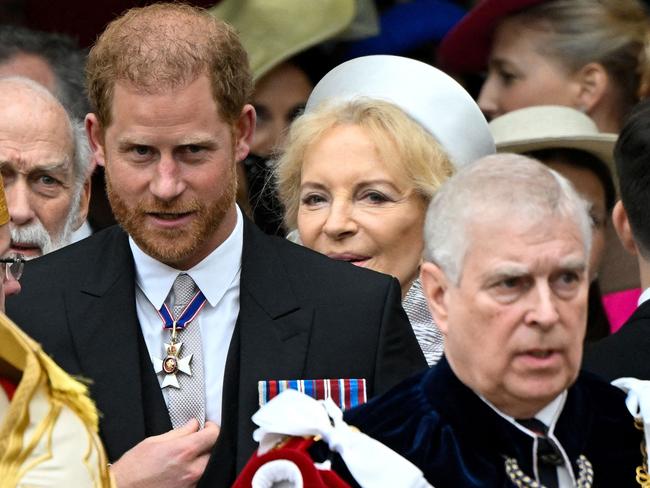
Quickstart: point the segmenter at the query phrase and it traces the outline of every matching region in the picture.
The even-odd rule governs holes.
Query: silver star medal
[[[156,374],[166,373],[160,388],[172,387],[180,389],[177,374],[179,372],[192,376],[190,364],[193,354],[183,358],[179,358],[179,353],[182,346],[182,342],[165,344],[166,355],[163,359],[152,357],[152,361]]]

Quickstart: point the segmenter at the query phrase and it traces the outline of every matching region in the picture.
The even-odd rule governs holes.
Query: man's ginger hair
[[[179,3],[158,3],[147,7],[131,9],[109,24],[90,51],[87,67],[88,94],[101,126],[105,129],[111,122],[111,106],[115,84],[119,81],[134,85],[137,89],[152,93],[183,86],[193,81],[203,74],[207,74],[211,81],[213,97],[217,104],[220,115],[227,123],[234,124],[251,95],[252,81],[247,55],[234,29],[224,22],[214,17],[203,9]]]

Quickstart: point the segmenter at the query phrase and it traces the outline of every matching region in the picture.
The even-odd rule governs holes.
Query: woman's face
[[[609,217],[606,206],[604,187],[596,174],[588,169],[576,166],[563,162],[557,162],[549,161],[544,163],[559,173],[569,180],[577,191],[590,205],[589,213],[592,221],[592,244],[590,258],[590,273],[592,277],[595,277],[602,261],[606,240],[605,230]]]
[[[285,62],[262,77],[255,86],[253,101],[257,116],[256,128],[251,149],[254,154],[263,157],[269,157],[276,148],[281,145],[288,127],[296,116],[303,110],[313,87],[304,71],[292,64]]]
[[[522,24],[517,18],[505,18],[496,29],[489,61],[487,77],[479,94],[478,103],[488,120],[517,109],[535,105],[553,105],[576,106],[579,86],[558,60],[540,53],[540,48],[549,41],[551,34],[541,29],[532,28]]]
[[[304,156],[301,176],[300,201],[297,220],[299,233],[304,245],[332,258],[349,262],[398,277],[404,294],[417,275],[423,249],[423,227],[426,203],[404,176],[387,166],[363,128],[355,125],[342,125],[327,131],[324,136],[309,147]]]

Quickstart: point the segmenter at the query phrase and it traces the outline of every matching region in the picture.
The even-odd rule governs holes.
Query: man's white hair
[[[72,150],[70,154],[74,181],[72,191],[70,207],[58,235],[49,235],[40,221],[33,222],[27,226],[11,226],[12,240],[20,242],[31,242],[39,245],[43,254],[56,250],[70,243],[74,231],[79,225],[77,217],[85,182],[87,181],[93,168],[90,147],[86,136],[83,122],[73,117],[53,94],[42,85],[28,78],[20,76],[11,76],[0,79],[0,90],[3,86],[12,85],[31,90],[35,95],[54,105],[60,107],[65,116],[69,128],[72,145]]]
[[[67,120],[73,145],[72,159],[75,181],[75,191],[80,193],[84,183],[89,176],[92,166],[91,150],[85,133],[84,122],[71,116],[70,114],[55,96],[47,88],[35,81],[29,78],[21,76],[11,76],[0,78],[0,85],[15,85],[24,87],[33,91],[39,96],[60,107],[66,115]],[[78,197],[75,202],[79,203]]]
[[[482,158],[474,163],[462,168],[437,191],[428,208],[425,224],[425,260],[433,262],[439,266],[451,281],[458,285],[461,278],[464,258],[471,246],[469,229],[471,225],[488,219],[492,222],[501,219],[505,226],[509,220],[524,220],[530,224],[543,223],[549,219],[571,219],[581,232],[586,256],[590,253],[592,232],[587,202],[578,194],[566,178],[535,160],[521,155],[503,153]]]

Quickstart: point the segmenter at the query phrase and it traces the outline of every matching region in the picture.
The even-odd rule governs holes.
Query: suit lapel
[[[633,323],[637,321],[647,321],[650,317],[650,300],[647,300],[638,306],[634,312],[622,327],[624,327],[628,324]]]
[[[226,368],[222,416],[225,424],[236,426],[237,431],[232,433],[232,441],[237,443],[231,447],[230,453],[236,452],[236,466],[238,471],[245,464],[255,447],[252,437],[253,424],[249,417],[258,409],[257,385],[259,380],[274,379],[288,379],[301,377],[305,364],[314,310],[301,309],[290,284],[272,237],[266,236],[251,223],[245,220],[240,291],[240,310]],[[213,455],[216,464],[222,460],[219,448]]]
[[[139,343],[142,339],[135,308],[135,291],[134,266],[126,235],[116,229],[98,246],[97,253],[89,262],[94,264],[93,269],[88,269],[87,278],[78,290],[72,291],[66,296],[66,307],[69,311],[69,321],[75,348],[83,353],[78,354],[83,373],[92,381],[91,392],[102,415],[100,424],[102,437],[106,445],[110,459],[115,460],[124,452],[146,437],[144,416],[145,412],[141,380],[143,374],[153,374],[142,370]],[[163,397],[158,390],[161,403]],[[160,416],[158,407],[155,411]]]

